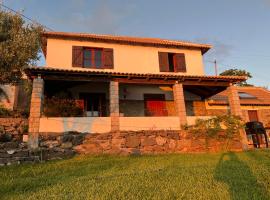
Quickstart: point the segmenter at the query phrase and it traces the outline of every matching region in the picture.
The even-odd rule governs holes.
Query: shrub
[[[6,108],[1,105],[0,106],[0,117],[9,117],[13,115],[13,114],[12,110]]]
[[[50,117],[79,117],[83,115],[83,110],[76,104],[75,100],[71,99],[62,99],[55,97],[53,97],[49,99],[45,99],[44,106],[44,110],[43,112],[45,116]]]
[[[240,130],[244,128],[244,123],[241,119],[240,117],[231,115],[221,115],[223,116],[218,116],[208,119],[198,119],[196,120],[194,125],[189,125],[191,126],[186,125],[182,128],[184,129],[191,133],[195,138],[204,137],[206,143],[205,143],[207,148],[209,144],[209,139],[215,139],[225,141],[225,145],[224,147],[227,151],[230,144],[230,142],[235,138],[239,138],[240,140]]]

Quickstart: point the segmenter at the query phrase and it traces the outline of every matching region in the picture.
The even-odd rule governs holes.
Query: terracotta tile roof
[[[238,87],[238,92],[243,94],[240,96],[240,101],[241,105],[270,105],[270,91],[269,91],[266,89],[259,87]],[[228,103],[228,92],[225,90],[210,98],[208,102],[211,105],[227,105]]]
[[[169,40],[157,38],[132,37],[128,36],[107,35],[97,34],[80,33],[64,32],[44,32],[43,35],[44,38],[56,37],[57,38],[64,38],[91,40],[106,41],[104,42],[124,43],[136,45],[148,45],[153,46],[174,47],[182,47],[197,48],[201,49],[202,53],[204,53],[208,51],[212,46],[208,44],[204,44],[188,42],[184,41],[176,40]]]
[[[208,80],[225,81],[234,83],[246,80],[246,76],[218,76],[196,75],[186,75],[166,72],[156,74],[152,73],[135,73],[119,72],[108,70],[103,69],[105,70],[78,68],[73,68],[67,69],[63,68],[47,67],[29,67],[25,69],[26,74],[30,75],[30,74],[34,72],[35,73],[49,72],[66,73],[79,73],[83,74],[102,75],[122,76],[141,77],[158,78],[179,79],[193,79]]]

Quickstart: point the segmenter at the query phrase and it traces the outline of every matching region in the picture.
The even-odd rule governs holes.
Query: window
[[[72,66],[75,67],[95,68],[96,69],[113,69],[114,65],[113,54],[113,49],[107,48],[101,48],[87,47],[77,46],[73,46],[72,49]]]
[[[250,94],[243,92],[238,92],[240,100],[241,99],[256,99],[256,97]]]
[[[83,67],[88,68],[101,68],[102,66],[102,50],[100,49],[84,48],[83,51]]]
[[[164,52],[160,52],[158,53],[159,57],[159,62],[160,72],[186,72],[186,65],[185,58],[185,54],[181,53],[172,53]]]

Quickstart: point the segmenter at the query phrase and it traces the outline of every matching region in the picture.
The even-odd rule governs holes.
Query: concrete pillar
[[[230,108],[230,112],[231,114],[236,116],[243,117],[242,111],[241,108],[240,101],[237,88],[235,86],[231,85],[227,88],[228,92],[229,104]]]
[[[183,84],[179,83],[175,83],[177,84],[174,84],[173,89],[174,99],[177,115],[179,116],[180,124],[180,128],[181,130],[181,126],[187,124],[186,110],[184,96]]]
[[[39,129],[41,113],[42,111],[43,98],[44,94],[44,82],[42,78],[38,77],[33,80],[33,82],[30,108],[29,123],[29,137],[28,144],[29,148],[33,149],[38,148]]]
[[[111,81],[110,84],[110,108],[111,126],[111,131],[114,132],[119,131],[120,129],[119,112],[119,83],[115,81]]]
[[[232,84],[227,88],[228,92],[228,98],[229,102],[230,110],[231,115],[239,116],[240,117],[244,120],[243,111],[242,113],[241,107],[240,100],[237,88],[233,85]],[[247,150],[248,148],[248,143],[246,134],[244,130],[240,130],[239,129],[241,138],[242,146],[243,150]]]

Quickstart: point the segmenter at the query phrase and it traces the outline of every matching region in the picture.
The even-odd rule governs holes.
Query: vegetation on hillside
[[[228,69],[218,75],[225,76],[246,76],[249,80],[249,78],[253,78],[252,77],[251,73],[245,70],[235,69]],[[254,86],[252,85],[247,83],[246,79],[245,81],[243,81],[237,84],[239,86]]]

